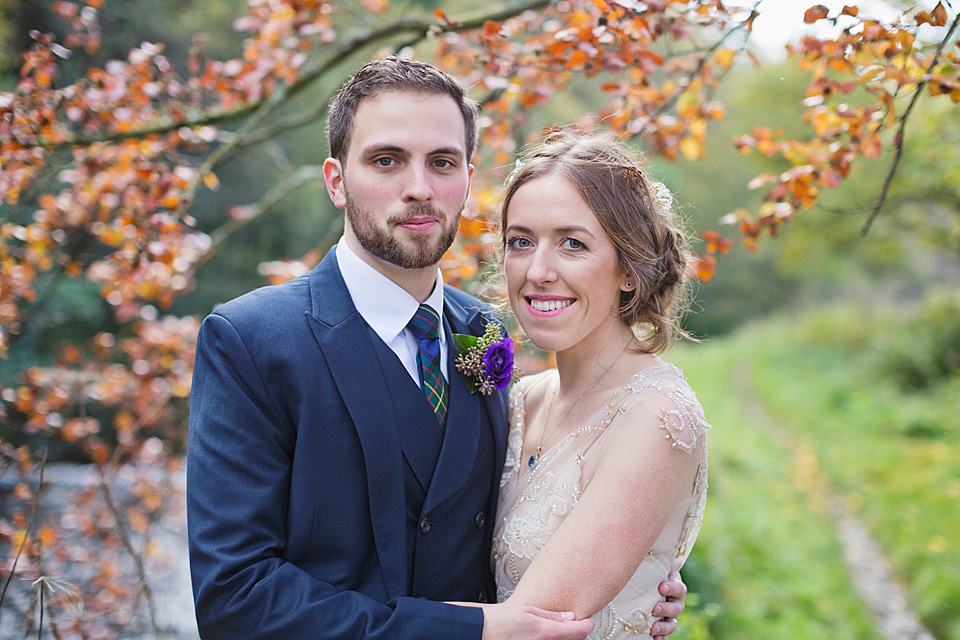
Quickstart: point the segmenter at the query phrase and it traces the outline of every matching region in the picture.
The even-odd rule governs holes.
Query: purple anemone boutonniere
[[[513,381],[519,378],[521,374],[514,366],[514,342],[507,336],[502,336],[500,326],[494,322],[487,322],[484,335],[480,337],[462,334],[454,334],[453,338],[455,347],[458,354],[455,363],[456,369],[465,375],[471,392],[489,395],[495,390],[503,390]]]

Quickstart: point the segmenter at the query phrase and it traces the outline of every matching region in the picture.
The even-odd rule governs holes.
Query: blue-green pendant
[[[533,468],[537,461],[537,456],[538,455],[535,454],[531,455],[528,461],[528,466],[529,468]]]

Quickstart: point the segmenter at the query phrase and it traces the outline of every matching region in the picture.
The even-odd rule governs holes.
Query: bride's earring
[[[628,281],[624,283],[624,286],[626,290],[630,290],[634,287],[633,286],[632,282]]]

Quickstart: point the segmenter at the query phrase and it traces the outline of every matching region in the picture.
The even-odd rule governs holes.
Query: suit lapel
[[[384,376],[366,325],[355,308],[340,274],[333,248],[310,275],[312,315],[308,315],[309,323],[340,395],[353,421],[363,449],[371,511],[370,515],[380,562],[389,596],[396,597],[405,594],[408,570],[406,564],[404,499],[402,463],[395,412],[389,403],[373,401],[376,397],[376,390],[387,388],[388,382]]]

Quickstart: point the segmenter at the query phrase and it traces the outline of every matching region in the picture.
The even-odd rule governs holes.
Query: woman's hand
[[[665,600],[654,606],[653,614],[663,618],[652,625],[651,633],[655,640],[664,640],[677,629],[677,619],[684,610],[687,591],[686,585],[681,580],[679,574],[672,574],[669,580],[660,583],[659,588],[661,595],[665,596]]]

